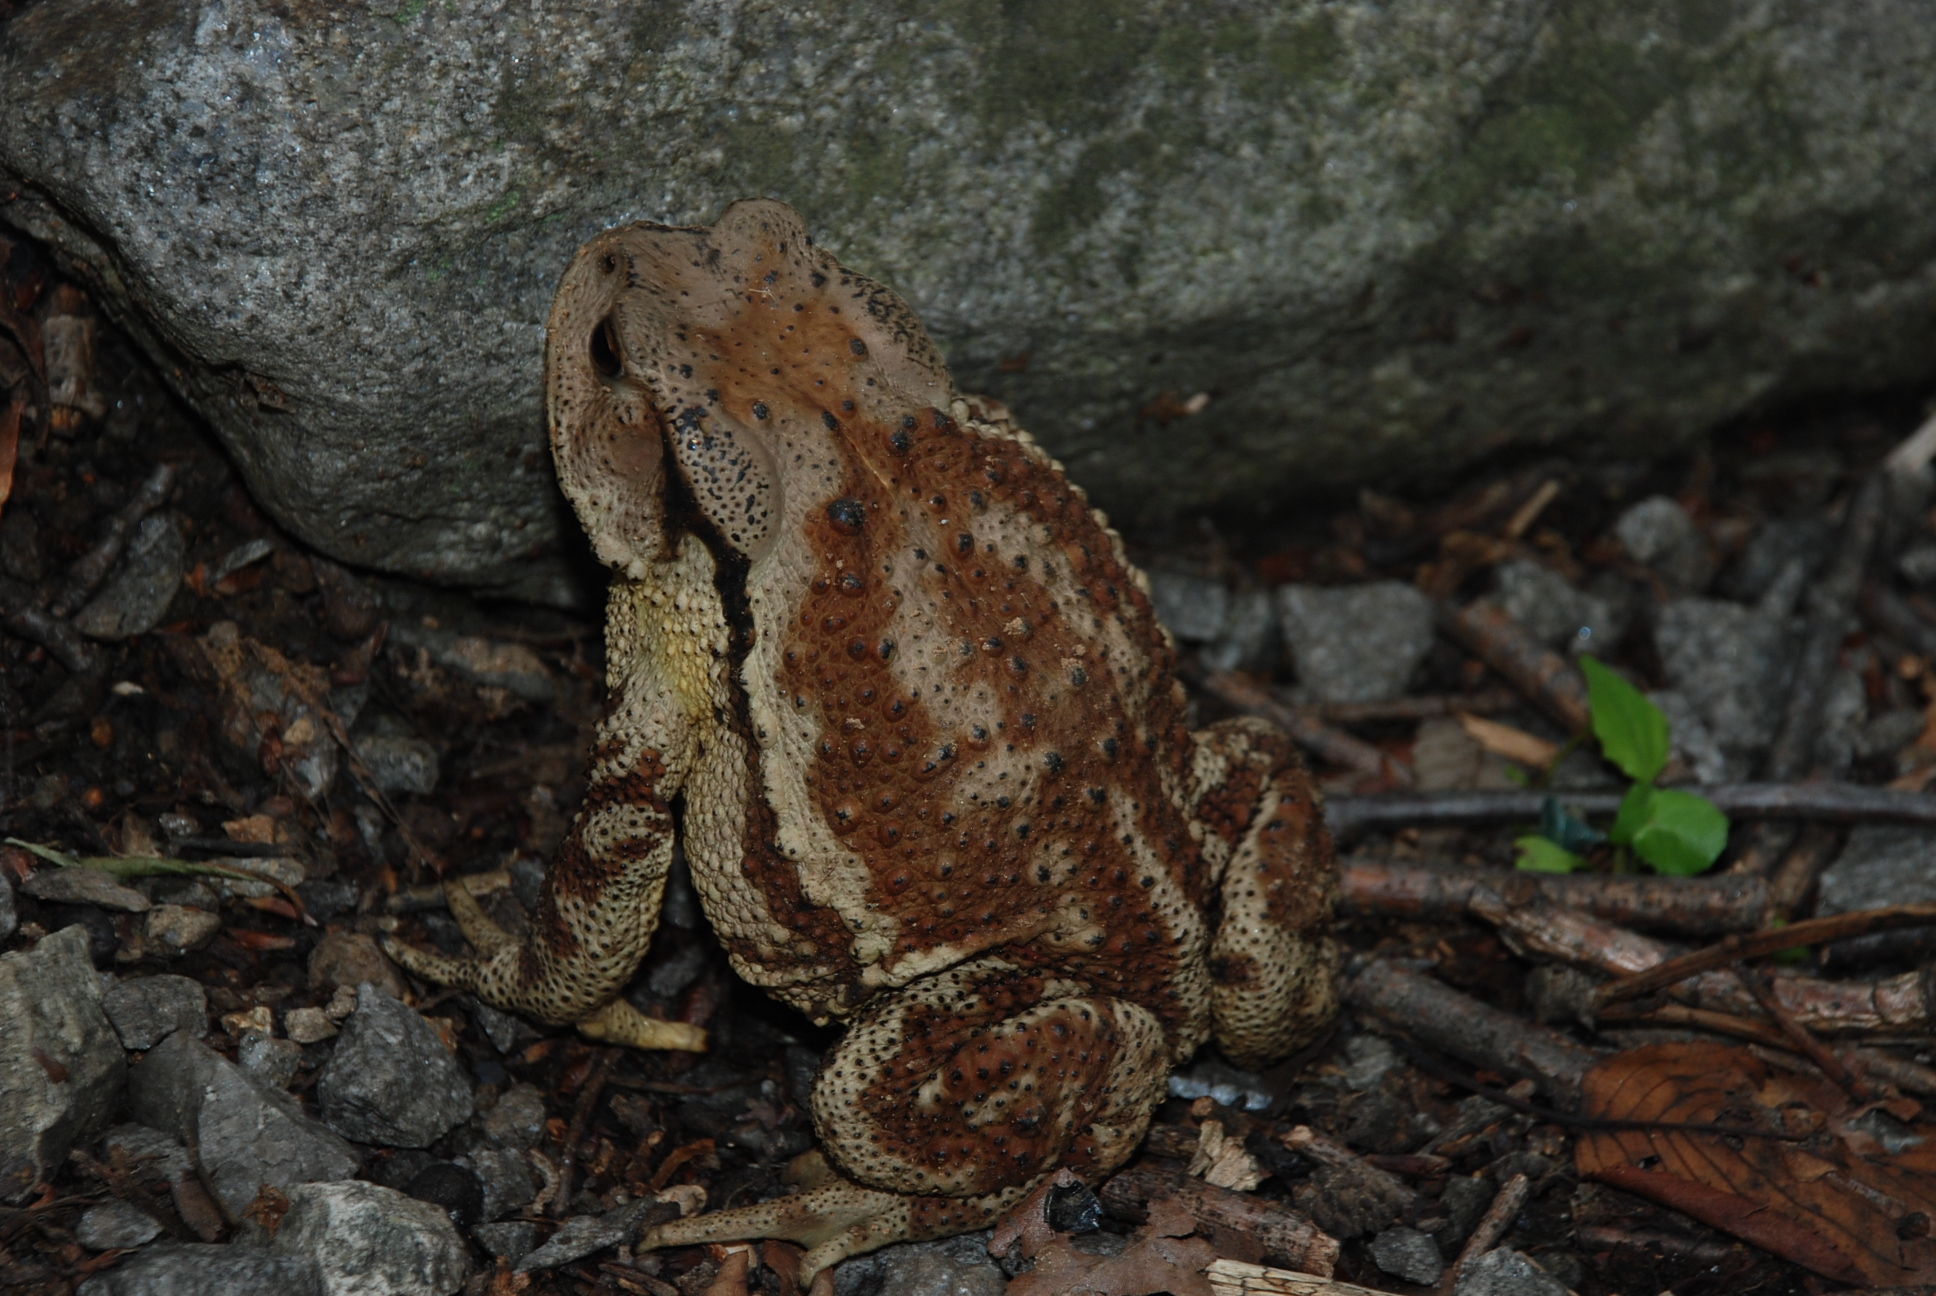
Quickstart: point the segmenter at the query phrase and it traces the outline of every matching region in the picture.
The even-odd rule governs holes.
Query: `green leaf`
[[[1669,722],[1662,711],[1635,687],[1591,655],[1579,659],[1589,687],[1592,726],[1605,757],[1638,782],[1651,783],[1666,766],[1671,751]]]
[[[1633,835],[1633,847],[1659,873],[1686,876],[1701,873],[1711,866],[1726,847],[1730,820],[1711,801],[1686,791],[1654,790],[1647,801],[1645,821]]]
[[[1648,807],[1654,792],[1652,782],[1640,782],[1633,785],[1623,799],[1608,835],[1610,841],[1618,845],[1631,845],[1638,831],[1647,821],[1649,812]]]
[[[1544,836],[1529,835],[1516,838],[1515,844],[1519,851],[1516,866],[1519,870],[1549,873],[1571,873],[1584,866],[1584,860]]]

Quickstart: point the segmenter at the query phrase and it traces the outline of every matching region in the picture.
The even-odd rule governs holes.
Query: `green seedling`
[[[1592,728],[1605,758],[1634,780],[1605,839],[1634,854],[1659,873],[1686,876],[1702,873],[1716,861],[1726,844],[1730,821],[1712,802],[1694,793],[1655,786],[1671,754],[1671,730],[1665,714],[1639,690],[1593,656],[1580,658],[1588,684]],[[1574,852],[1590,842],[1570,826],[1579,823],[1549,799],[1540,835],[1518,838],[1521,869],[1551,872],[1573,871],[1582,861]]]

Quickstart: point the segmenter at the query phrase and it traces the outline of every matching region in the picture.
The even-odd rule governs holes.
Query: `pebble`
[[[1401,1226],[1385,1229],[1374,1236],[1369,1243],[1369,1249],[1375,1262],[1383,1272],[1417,1285],[1429,1285],[1437,1283],[1443,1272],[1445,1262],[1431,1237],[1415,1229]]]
[[[1897,569],[1911,583],[1921,586],[1926,586],[1936,581],[1936,543],[1924,542],[1910,546],[1897,558]]]
[[[285,1029],[288,1039],[300,1045],[314,1044],[336,1036],[339,1028],[323,1008],[310,1006],[292,1009],[286,1014]]]
[[[102,1008],[102,982],[90,959],[88,932],[77,925],[44,937],[33,948],[0,955],[0,1056],[0,1199],[17,1203],[62,1163],[71,1147],[103,1127],[120,1097],[127,1072],[122,1045]]]
[[[219,932],[222,924],[219,915],[206,909],[181,905],[163,904],[151,908],[144,917],[143,937],[150,950],[163,955],[180,955],[200,949],[210,943]]]
[[[1515,560],[1500,565],[1495,571],[1495,598],[1498,604],[1531,635],[1553,649],[1575,652],[1611,653],[1625,625],[1608,601],[1577,589],[1558,573],[1535,561]]]
[[[444,1209],[391,1189],[356,1180],[300,1184],[288,1190],[290,1205],[269,1248],[276,1254],[311,1258],[319,1267],[326,1296],[445,1296],[461,1287],[468,1265],[468,1251]]]
[[[456,1159],[456,1163],[468,1169],[482,1186],[482,1196],[476,1219],[497,1220],[523,1207],[535,1198],[537,1190],[535,1175],[524,1151],[483,1145]]]
[[[126,1049],[133,1051],[149,1050],[174,1031],[186,1030],[199,1039],[207,1030],[207,999],[201,984],[187,977],[163,974],[121,980],[103,995],[102,1007]]]
[[[359,988],[355,1012],[346,1020],[332,1056],[317,1083],[316,1092],[325,1123],[347,1138],[370,1144],[423,1148],[472,1114],[473,1088],[462,1067],[443,1045],[438,1031],[413,1009],[367,982]]]
[[[439,777],[439,757],[436,747],[423,739],[403,734],[373,733],[355,738],[356,754],[380,790],[392,794],[430,795],[435,790]]]
[[[1732,756],[1752,758],[1771,745],[1781,721],[1787,687],[1799,646],[1789,623],[1733,602],[1700,598],[1673,600],[1660,609],[1654,637],[1668,682],[1685,696],[1724,750]]]
[[[1820,516],[1812,515],[1771,520],[1758,529],[1720,580],[1718,590],[1729,598],[1745,602],[1758,602],[1796,563],[1803,583],[1811,576],[1833,547],[1834,527]]]
[[[286,1192],[299,1183],[344,1178],[357,1170],[358,1156],[346,1142],[304,1114],[300,1103],[288,1093],[269,1088],[183,1030],[172,1033],[131,1069],[129,1112],[143,1124],[163,1132],[196,1149],[202,1171],[218,1201],[231,1217],[240,1219],[264,1183]]]
[[[373,937],[362,933],[338,931],[327,933],[319,940],[308,961],[308,984],[313,988],[347,986],[353,990],[365,983],[373,984],[395,999],[402,1000],[405,990],[400,974],[383,953]]]
[[[159,1235],[162,1227],[152,1216],[125,1201],[111,1199],[94,1206],[84,1212],[75,1227],[75,1236],[82,1246],[94,1251],[139,1248]]]
[[[1624,512],[1614,524],[1613,533],[1629,556],[1653,570],[1675,595],[1698,594],[1714,576],[1714,564],[1700,530],[1681,505],[1666,496],[1656,495],[1637,503]]]
[[[12,881],[0,873],[0,942],[12,936],[18,925],[18,918]]]
[[[1346,1064],[1342,1077],[1347,1089],[1360,1092],[1372,1090],[1391,1071],[1401,1063],[1396,1049],[1382,1037],[1367,1033],[1352,1034],[1345,1042]]]
[[[1433,643],[1432,604],[1413,586],[1392,580],[1337,588],[1290,584],[1277,589],[1277,603],[1281,626],[1295,664],[1300,695],[1311,702],[1358,702],[1384,700],[1400,695]]]
[[[1173,569],[1158,568],[1149,572],[1150,598],[1158,618],[1175,638],[1182,641],[1204,643],[1217,639],[1222,633],[1231,603],[1230,591],[1223,583]]]
[[[1201,657],[1207,668],[1224,671],[1246,669],[1267,671],[1274,667],[1277,654],[1277,617],[1273,597],[1268,591],[1254,589],[1234,591],[1222,629],[1216,639],[1202,651]]]
[[[515,1266],[518,1272],[540,1271],[571,1263],[597,1251],[627,1243],[637,1236],[649,1214],[656,1223],[675,1217],[677,1208],[656,1200],[648,1199],[617,1207],[597,1215],[579,1215],[568,1219],[546,1243],[522,1257]]]
[[[140,1163],[145,1174],[151,1172],[172,1184],[194,1174],[194,1164],[184,1146],[175,1139],[160,1131],[141,1124],[128,1123],[113,1127],[102,1137],[103,1156],[110,1164],[117,1149],[125,1155],[130,1163]]]
[[[504,1092],[481,1120],[482,1130],[486,1137],[501,1147],[522,1151],[534,1146],[545,1130],[546,1112],[543,1092],[531,1083],[519,1082]]]
[[[1708,785],[1737,781],[1749,773],[1744,763],[1733,760],[1719,744],[1685,693],[1670,689],[1649,692],[1647,696],[1659,707],[1669,722],[1672,755],[1686,767],[1696,783]]]
[[[120,641],[145,633],[161,622],[180,585],[186,546],[180,523],[172,514],[152,514],[143,519],[128,542],[119,564],[99,592],[73,616],[73,625],[84,634],[99,640]]]
[[[502,1011],[476,1000],[470,1010],[473,1019],[500,1054],[509,1055],[528,1043],[540,1037],[538,1032],[515,1015]]]
[[[27,894],[46,902],[57,903],[89,904],[116,912],[139,913],[147,911],[152,904],[143,893],[124,885],[104,870],[84,867],[43,868],[26,879],[19,888]]]
[[[408,648],[423,650],[436,664],[477,683],[502,688],[529,702],[546,705],[556,698],[556,685],[538,655],[524,644],[477,636],[460,635],[451,631],[427,627],[405,616],[392,620],[388,637],[389,651]]]
[[[471,1231],[472,1236],[494,1256],[501,1256],[515,1262],[533,1250],[536,1237],[536,1224],[530,1221],[516,1220],[476,1225]]]
[[[1241,1071],[1213,1058],[1206,1058],[1170,1075],[1168,1085],[1170,1096],[1192,1100],[1208,1096],[1224,1107],[1260,1112],[1269,1107],[1275,1096],[1257,1073]]]
[[[1936,903],[1936,871],[1929,862],[1936,857],[1936,830],[1909,826],[1873,824],[1855,826],[1833,863],[1822,873],[1818,886],[1816,912],[1821,916],[1908,904]]]
[[[834,1274],[834,1296],[1002,1296],[1007,1284],[1006,1276],[988,1253],[986,1232],[932,1242],[898,1244],[842,1263]]]
[[[265,1031],[248,1031],[241,1036],[237,1046],[236,1061],[242,1070],[261,1083],[273,1089],[285,1089],[294,1077],[302,1059],[301,1045],[288,1039],[278,1039]]]
[[[412,1198],[441,1206],[459,1229],[466,1229],[483,1218],[484,1192],[479,1176],[467,1167],[449,1161],[435,1161],[418,1171],[403,1187],[403,1191]]]
[[[327,1296],[319,1267],[307,1257],[278,1255],[254,1246],[193,1244],[150,1248],[89,1279],[78,1288],[77,1296],[259,1296],[268,1291],[277,1296]]]
[[[1567,1288],[1518,1251],[1507,1248],[1499,1248],[1488,1252],[1469,1263],[1459,1276],[1454,1296],[1570,1296]]]

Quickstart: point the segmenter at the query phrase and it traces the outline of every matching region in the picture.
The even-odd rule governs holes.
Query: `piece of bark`
[[[1358,857],[1343,861],[1340,915],[1453,920],[1463,916],[1476,889],[1487,888],[1514,904],[1538,895],[1620,925],[1693,936],[1710,936],[1762,928],[1770,914],[1770,886],[1762,878],[1729,876],[1689,878],[1633,874],[1549,874]]]
[[[1119,1172],[1104,1185],[1100,1197],[1110,1216],[1135,1224],[1146,1220],[1150,1199],[1167,1195],[1189,1210],[1203,1231],[1213,1239],[1218,1232],[1233,1233],[1254,1241],[1264,1258],[1328,1278],[1339,1255],[1339,1243],[1304,1215],[1270,1199],[1220,1188],[1184,1174],[1142,1165]]]
[[[1343,984],[1343,1001],[1356,1012],[1375,1017],[1435,1050],[1456,1057],[1471,1066],[1531,1079],[1556,1107],[1569,1111],[1577,1106],[1580,1079],[1600,1055],[1564,1035],[1491,1006],[1455,990],[1429,977],[1384,960],[1370,960]]]
[[[1204,1270],[1214,1296],[1390,1296],[1382,1292],[1310,1274],[1263,1266],[1220,1257]]]
[[[1284,730],[1294,742],[1321,759],[1370,777],[1385,779],[1407,788],[1416,781],[1410,767],[1374,746],[1326,724],[1307,711],[1285,706],[1265,686],[1232,672],[1210,672],[1197,681],[1202,690],[1239,711],[1265,720]]]
[[[1936,796],[1842,783],[1812,782],[1790,784],[1750,783],[1681,788],[1705,797],[1726,814],[1737,819],[1796,819],[1848,824],[1885,823],[1936,826]],[[1515,821],[1536,822],[1548,794],[1534,789],[1485,791],[1400,792],[1327,798],[1326,818],[1335,838],[1367,830],[1476,826]],[[1613,792],[1566,793],[1564,802],[1581,814],[1612,816],[1618,809],[1623,794]]]
[[[1495,926],[1517,953],[1525,957],[1542,958],[1590,967],[1616,975],[1631,975],[1656,965],[1667,956],[1659,943],[1538,896],[1514,905],[1489,888],[1476,888],[1469,904],[1470,912]]]
[[[1511,684],[1570,733],[1585,731],[1591,722],[1585,677],[1567,660],[1544,646],[1493,601],[1481,598],[1460,609],[1441,603],[1437,621],[1443,630]]]

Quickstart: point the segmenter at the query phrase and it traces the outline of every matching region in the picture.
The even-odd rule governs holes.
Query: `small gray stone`
[[[1150,597],[1158,618],[1177,640],[1203,643],[1216,639],[1223,630],[1230,605],[1230,591],[1223,583],[1186,572],[1160,568],[1149,572]]]
[[[104,870],[84,867],[54,867],[38,870],[21,884],[22,891],[41,900],[56,903],[87,904],[117,912],[140,913],[151,909],[151,902],[144,894],[122,884]]]
[[[1721,747],[1687,696],[1678,690],[1658,690],[1647,693],[1649,698],[1659,707],[1669,722],[1672,753],[1691,773],[1696,783],[1708,785],[1730,782],[1745,774]]]
[[[277,1090],[285,1089],[299,1068],[302,1056],[302,1047],[292,1040],[276,1038],[268,1033],[252,1030],[245,1032],[238,1043],[236,1061],[243,1071],[264,1085]]]
[[[840,1265],[835,1274],[835,1296],[1001,1296],[1007,1285],[1006,1276],[988,1253],[985,1232],[934,1242],[908,1243],[891,1246]]]
[[[18,921],[12,882],[4,874],[0,874],[0,941],[6,940],[17,929]]]
[[[103,1127],[122,1090],[127,1068],[122,1046],[101,1006],[102,983],[90,960],[87,929],[73,925],[40,940],[33,949],[0,954],[0,1199],[17,1202],[60,1165],[73,1145]]]
[[[1797,638],[1788,621],[1769,618],[1753,609],[1722,600],[1690,598],[1671,601],[1661,609],[1656,628],[1656,643],[1669,683],[1683,693],[1725,752],[1738,757],[1751,757],[1769,747],[1780,721],[1789,678],[1798,648]]]
[[[1203,650],[1202,658],[1205,665],[1212,670],[1232,670],[1243,669],[1268,670],[1274,666],[1277,644],[1277,619],[1274,601],[1268,590],[1252,589],[1233,592],[1223,626],[1215,641]]]
[[[1884,712],[1870,719],[1862,727],[1855,740],[1854,753],[1857,758],[1866,760],[1898,752],[1917,738],[1921,733],[1927,722],[1922,712],[1910,708]]]
[[[134,1051],[150,1049],[175,1030],[188,1030],[198,1039],[206,1033],[207,1007],[205,992],[199,983],[187,977],[165,974],[123,980],[104,993],[102,1006],[125,1048]]]
[[[390,1188],[355,1180],[301,1184],[287,1191],[290,1204],[271,1245],[273,1253],[309,1257],[320,1267],[326,1296],[444,1296],[460,1287],[467,1269],[467,1250],[445,1210],[430,1203],[418,1201]]]
[[[1460,1275],[1454,1296],[1570,1296],[1566,1288],[1520,1252],[1507,1248],[1499,1248],[1484,1254],[1468,1264]]]
[[[105,585],[73,618],[73,624],[84,634],[97,639],[116,641],[144,634],[160,622],[179,587],[186,547],[180,523],[172,514],[153,514],[142,520],[128,543],[122,560]]]
[[[376,733],[355,739],[355,752],[378,787],[386,793],[428,795],[435,790],[439,776],[439,757],[436,748],[423,739],[408,735]]]
[[[103,1137],[104,1158],[111,1164],[116,1150],[125,1155],[130,1164],[153,1172],[172,1184],[194,1173],[194,1165],[185,1147],[174,1138],[160,1131],[141,1124],[129,1123],[113,1127]]]
[[[506,1091],[483,1117],[482,1124],[484,1135],[499,1146],[522,1152],[535,1144],[545,1128],[546,1112],[543,1092],[531,1083],[519,1082]]]
[[[636,1236],[643,1218],[651,1211],[665,1215],[674,1209],[660,1202],[648,1199],[617,1207],[598,1215],[578,1215],[567,1220],[545,1244],[522,1257],[515,1266],[518,1272],[541,1271],[574,1262],[597,1251],[627,1243]]]
[[[233,1217],[240,1217],[265,1183],[286,1192],[302,1182],[341,1179],[357,1170],[357,1154],[338,1137],[309,1118],[290,1094],[270,1089],[182,1030],[164,1039],[132,1068],[129,1106],[136,1119],[197,1149],[201,1167],[222,1207]]]
[[[1771,520],[1759,528],[1721,579],[1718,589],[1728,598],[1752,603],[1761,599],[1776,582],[1798,562],[1801,580],[1807,581],[1831,549],[1835,528],[1818,515],[1809,515]]]
[[[1501,564],[1495,571],[1495,599],[1502,608],[1533,637],[1550,647],[1564,651],[1610,653],[1624,627],[1624,618],[1617,619],[1608,601],[1578,590],[1556,571],[1531,560],[1516,560]]]
[[[1494,1184],[1484,1173],[1471,1175],[1453,1175],[1448,1179],[1440,1199],[1447,1212],[1448,1224],[1435,1238],[1442,1247],[1457,1248],[1465,1241],[1491,1204],[1495,1194]],[[1481,1097],[1465,1101],[1484,1105],[1494,1111],[1503,1111],[1498,1106]],[[1461,1115],[1467,1111],[1462,1104]]]
[[[1208,1096],[1224,1107],[1260,1111],[1269,1107],[1275,1096],[1259,1074],[1240,1070],[1212,1057],[1205,1057],[1171,1074],[1168,1081],[1170,1096],[1193,1100]]]
[[[527,1043],[539,1037],[539,1033],[517,1016],[476,1001],[471,1008],[471,1015],[499,1053],[508,1055]]]
[[[220,898],[215,891],[199,878],[188,877],[154,879],[150,893],[151,899],[158,905],[170,904],[213,911],[220,906]]]
[[[150,909],[144,918],[143,933],[145,942],[153,951],[166,955],[179,955],[199,949],[211,942],[221,929],[220,915],[206,909],[172,904],[162,904]]]
[[[1820,704],[1820,725],[1816,745],[1816,764],[1832,779],[1845,779],[1855,759],[1857,743],[1867,716],[1867,692],[1860,675],[1848,668],[1838,668],[1831,676]]]
[[[1936,870],[1930,863],[1936,856],[1936,831],[1919,827],[1874,824],[1855,826],[1835,861],[1821,874],[1816,910],[1820,916],[1907,904],[1936,903]]]
[[[1433,643],[1432,604],[1413,586],[1392,580],[1337,588],[1289,584],[1276,591],[1280,622],[1295,664],[1301,694],[1313,702],[1354,702],[1383,700],[1399,695]]]
[[[696,942],[686,946],[664,962],[653,968],[648,975],[646,985],[652,996],[662,1000],[671,1000],[683,992],[706,969],[711,953],[704,942]]]
[[[1712,579],[1714,567],[1703,535],[1682,506],[1668,497],[1657,495],[1637,503],[1622,514],[1612,530],[1629,556],[1652,569],[1676,595],[1697,594]]]
[[[91,1207],[83,1213],[75,1228],[76,1239],[87,1249],[97,1251],[140,1247],[159,1235],[162,1227],[152,1216],[125,1201],[111,1199]]]
[[[536,1235],[536,1226],[533,1222],[520,1220],[476,1225],[471,1230],[472,1236],[494,1256],[502,1256],[516,1262],[532,1250]]]
[[[363,1143],[422,1148],[472,1114],[472,1083],[442,1043],[438,1031],[418,1013],[367,982],[359,988],[356,1011],[346,1020],[330,1061],[315,1087],[325,1122],[342,1135]]]
[[[1917,585],[1928,585],[1936,581],[1936,543],[1927,541],[1910,546],[1897,558],[1897,568],[1906,579]]]
[[[1435,1284],[1443,1274],[1444,1262],[1436,1245],[1428,1235],[1408,1227],[1393,1227],[1379,1232],[1370,1240],[1369,1249],[1375,1262],[1382,1271],[1411,1283],[1421,1285]]]
[[[1367,1091],[1375,1087],[1400,1061],[1395,1048],[1383,1037],[1368,1033],[1358,1033],[1348,1037],[1345,1042],[1347,1062],[1343,1076],[1346,1088],[1353,1091]]]
[[[259,1296],[268,1291],[277,1296],[326,1296],[320,1269],[308,1258],[275,1254],[255,1246],[195,1244],[156,1247],[139,1253],[113,1268],[92,1277],[81,1285],[76,1296]]]
[[[485,1220],[499,1219],[529,1203],[535,1197],[537,1188],[533,1171],[525,1151],[482,1144],[466,1155],[456,1157],[456,1163],[470,1170],[477,1178],[483,1189],[483,1201],[479,1217]]]
[[[387,641],[392,652],[410,648],[424,652],[436,664],[476,683],[502,688],[527,701],[546,705],[556,698],[556,686],[539,656],[525,644],[431,628],[410,617],[393,618]]]
[[[355,989],[368,981],[394,998],[401,1001],[404,991],[401,975],[383,953],[371,935],[337,930],[326,934],[317,943],[308,962],[308,983],[313,988],[348,986]]]

